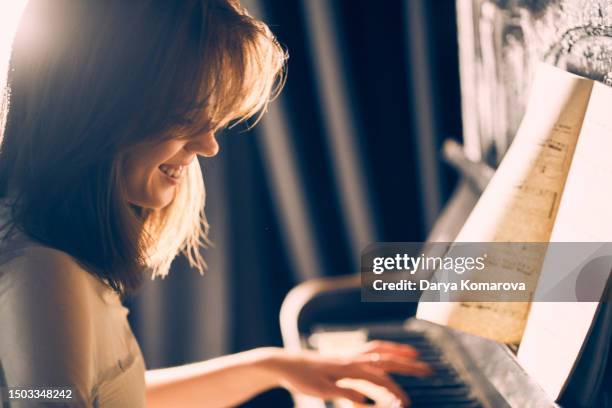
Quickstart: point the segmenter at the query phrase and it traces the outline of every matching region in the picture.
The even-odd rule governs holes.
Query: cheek
[[[177,140],[169,140],[153,145],[144,146],[134,149],[124,158],[124,166],[127,178],[141,178],[146,174],[151,175],[161,164],[170,160],[181,151],[185,143]]]
[[[173,141],[169,141],[160,144],[154,148],[143,149],[136,149],[125,157],[123,166],[124,170],[124,179],[128,201],[133,204],[148,208],[161,208],[169,204],[174,196],[174,190],[173,186],[164,181],[162,173],[158,170],[158,166],[168,161],[181,150],[184,143]]]
[[[128,200],[133,202],[142,200],[144,194],[148,189],[151,183],[151,180],[154,176],[153,170],[151,165],[145,161],[137,160],[131,160],[124,165],[125,172],[123,178],[128,196]]]
[[[150,166],[147,165],[147,163],[132,162],[126,165],[126,172],[124,180],[125,180],[128,187],[133,189],[134,187],[141,186],[145,180],[147,173],[150,173]]]

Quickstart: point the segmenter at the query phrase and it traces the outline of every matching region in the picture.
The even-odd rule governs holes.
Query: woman
[[[70,386],[76,406],[135,407],[148,407],[233,406],[277,385],[322,398],[342,398],[363,402],[363,394],[338,386],[335,381],[348,377],[368,380],[389,389],[406,404],[407,398],[386,373],[390,371],[411,375],[427,375],[428,367],[416,360],[412,348],[389,343],[372,343],[351,357],[331,359],[312,353],[290,354],[277,348],[263,348],[194,364],[146,372],[141,352],[129,327],[120,298],[134,292],[146,276],[165,276],[174,257],[181,251],[198,270],[205,267],[198,248],[206,241],[207,224],[204,217],[204,186],[196,156],[213,157],[219,150],[214,134],[226,126],[249,119],[263,110],[282,82],[285,54],[265,25],[249,16],[234,0],[116,1],[30,0],[14,42],[1,123],[5,125],[0,155],[0,192],[3,222],[0,264],[0,363],[0,386],[32,388]]]

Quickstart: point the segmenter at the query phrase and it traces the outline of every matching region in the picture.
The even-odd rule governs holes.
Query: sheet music
[[[488,186],[457,237],[455,242],[549,242],[557,212],[593,85],[593,82],[542,63],[537,70],[526,113],[513,143]],[[502,342],[518,344],[521,340],[530,306],[530,302],[450,302],[426,303],[420,302],[417,317],[486,337]],[[482,273],[502,273],[510,276],[520,274],[523,281],[535,285],[546,252],[519,254],[518,258],[528,260],[528,264],[518,265],[510,259],[517,259],[517,254],[511,254],[511,258],[502,253],[494,253],[492,246],[489,258],[508,261],[494,265],[489,263]]]
[[[551,242],[612,242],[612,213],[610,207],[612,200],[612,127],[610,109],[612,105],[612,89],[596,82],[593,89],[570,171],[567,180],[565,192],[551,237]],[[519,349],[518,358],[522,365],[541,385],[551,398],[556,399],[560,394],[571,372],[592,324],[598,306],[596,302],[569,303],[553,302],[537,302],[532,305],[523,340]],[[559,274],[559,268],[548,268],[545,260],[540,280],[545,280],[548,273]],[[602,295],[606,282],[600,284]]]

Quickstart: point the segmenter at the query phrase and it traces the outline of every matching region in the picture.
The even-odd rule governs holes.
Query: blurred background
[[[265,21],[289,52],[287,83],[280,97],[273,103],[263,120],[252,131],[237,128],[219,135],[220,153],[216,158],[201,160],[207,191],[207,210],[214,246],[204,251],[209,268],[204,277],[190,269],[184,258],[177,258],[167,279],[148,282],[139,295],[130,301],[130,319],[149,368],[180,364],[262,346],[282,346],[278,319],[280,306],[289,289],[310,278],[358,273],[360,250],[373,241],[422,241],[456,183],[454,173],[441,162],[438,151],[444,138],[461,138],[457,32],[454,0],[269,0],[242,0],[242,4],[252,13]],[[251,407],[292,406],[288,392],[272,391],[244,405]]]

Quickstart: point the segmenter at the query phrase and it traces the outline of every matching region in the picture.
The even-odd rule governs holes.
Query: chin
[[[174,192],[170,193],[150,195],[145,197],[141,197],[138,199],[128,200],[131,204],[136,205],[140,207],[145,209],[156,210],[160,210],[166,207],[171,204],[174,198]]]
[[[158,197],[155,199],[150,201],[152,202],[148,205],[148,208],[158,210],[160,210],[166,207],[172,203],[174,196],[168,197],[164,196],[162,197]]]

